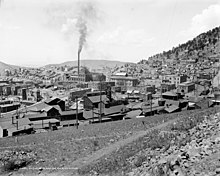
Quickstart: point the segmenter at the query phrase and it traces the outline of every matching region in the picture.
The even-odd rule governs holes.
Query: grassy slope
[[[30,167],[62,167],[69,166],[74,167],[70,164],[83,157],[86,157],[105,147],[111,146],[115,142],[128,138],[132,135],[136,135],[138,131],[144,131],[152,127],[162,123],[168,120],[174,119],[178,117],[184,116],[188,116],[193,112],[191,111],[180,112],[180,113],[161,115],[146,118],[138,119],[134,119],[122,121],[112,122],[100,124],[96,124],[85,126],[80,126],[79,131],[74,127],[65,128],[65,129],[52,132],[23,136],[18,136],[18,143],[16,143],[14,138],[12,137],[0,139],[0,151],[11,150],[12,148],[20,148],[30,149],[37,153],[39,160],[43,158],[44,162],[37,163],[33,163]],[[9,146],[13,147],[11,148],[6,148]]]

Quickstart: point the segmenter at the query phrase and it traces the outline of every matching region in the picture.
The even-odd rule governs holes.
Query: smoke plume
[[[1,5],[3,1],[4,0],[0,0],[0,8],[1,6]]]
[[[97,18],[97,14],[94,3],[88,2],[83,2],[83,4],[80,4],[80,10],[77,19],[76,27],[77,27],[79,34],[79,40],[78,53],[80,53],[81,52],[84,45],[85,45],[88,33],[88,27],[89,23],[94,22]]]
[[[87,28],[86,21],[83,19],[78,18],[77,25],[79,33],[80,37],[79,35],[79,40],[78,53],[80,53],[83,47],[86,42],[87,32]]]

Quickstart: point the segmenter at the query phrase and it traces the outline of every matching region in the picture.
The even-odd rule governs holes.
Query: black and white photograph
[[[215,176],[220,175],[220,0],[215,0],[0,0],[0,175],[5,176]]]

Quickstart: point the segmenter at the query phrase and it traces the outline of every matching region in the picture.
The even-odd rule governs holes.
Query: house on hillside
[[[175,85],[177,88],[179,84],[187,81],[187,75],[170,74],[166,74],[161,76],[160,77],[161,83],[165,83],[163,82],[168,83],[175,84]]]
[[[8,104],[0,105],[0,109],[1,113],[5,113],[16,110],[20,107],[20,103],[14,103],[12,104]]]
[[[125,92],[129,89],[127,88],[136,87],[138,84],[138,79],[130,76],[129,77],[127,73],[116,73],[116,74],[111,76],[110,80],[113,82],[115,82],[115,86],[118,87],[122,88],[121,89],[121,91]]]
[[[184,93],[188,93],[194,91],[195,89],[195,83],[189,82],[186,82],[179,84],[178,87],[179,90]]]
[[[176,88],[175,84],[169,83],[161,83],[161,91],[162,93],[173,90]]]

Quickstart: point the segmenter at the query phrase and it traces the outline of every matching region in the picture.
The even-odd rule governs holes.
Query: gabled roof
[[[62,111],[59,105],[50,105],[59,111],[60,114]]]
[[[25,118],[30,118],[28,119],[32,120],[40,118],[46,118],[47,116],[46,112],[42,112],[44,113],[29,114],[25,115]]]
[[[40,111],[43,111],[47,112],[50,111],[52,109],[56,109],[57,111],[57,109],[51,106],[47,106]]]
[[[120,73],[116,73],[115,76],[127,76],[127,73],[125,72],[118,72]]]
[[[100,96],[92,96],[87,98],[90,99],[92,103],[96,103],[100,102]],[[101,95],[101,98],[102,102],[105,102],[110,100],[105,96],[107,95]]]
[[[54,97],[50,98],[44,101],[46,104],[49,104],[55,101],[55,102],[59,102],[61,99],[57,97]]]
[[[173,112],[179,109],[179,107],[175,105],[171,105],[171,106],[165,108],[164,110],[168,112],[169,113]]]
[[[17,129],[16,123],[18,120],[18,129],[20,129],[26,126],[29,127],[27,126],[33,123],[27,118],[23,118],[17,119],[14,118],[14,124],[12,124],[12,119],[10,118],[5,119],[0,121],[0,126],[4,129],[15,128]]]
[[[152,107],[152,110],[151,108],[145,109],[143,109],[144,114],[145,113],[148,113],[152,111],[150,110],[155,111],[159,111],[164,109],[164,107],[162,106],[158,106],[156,107]]]
[[[179,108],[180,101],[170,100],[166,100],[165,104],[178,106]]]
[[[60,121],[54,118],[50,119],[47,119],[43,120],[43,122],[44,124],[49,123],[53,123],[60,122]],[[35,120],[37,121],[33,121],[33,125],[37,125],[38,124],[42,125],[42,120]]]
[[[104,109],[104,114],[107,115],[118,113],[121,113],[125,107],[124,105],[116,105],[118,106],[114,106],[107,108]]]
[[[128,118],[135,118],[135,117],[140,115],[142,112],[141,110],[134,110],[129,112],[126,114],[127,119]]]
[[[83,117],[86,119],[92,119],[92,117],[97,118],[99,115],[95,113],[93,115],[92,110],[86,111],[84,109],[83,113]]]
[[[165,96],[178,96],[176,93],[172,92],[166,92],[161,95]]]
[[[25,108],[29,111],[42,111],[40,110],[47,108],[45,107],[50,107],[50,106],[43,102],[39,102],[35,104],[27,107]]]
[[[214,102],[211,101],[207,99],[202,99],[201,101],[197,102],[196,101],[196,105],[202,108],[203,109],[205,109],[211,106]]]
[[[76,114],[76,110],[71,110],[69,111],[63,111],[62,110],[61,115],[75,115]],[[83,113],[83,111],[82,110],[78,110],[78,114]]]
[[[189,102],[195,102],[193,103],[198,102],[204,99],[202,98],[204,97],[199,96],[195,97],[197,96],[191,96],[193,97],[189,97],[187,98]]]

